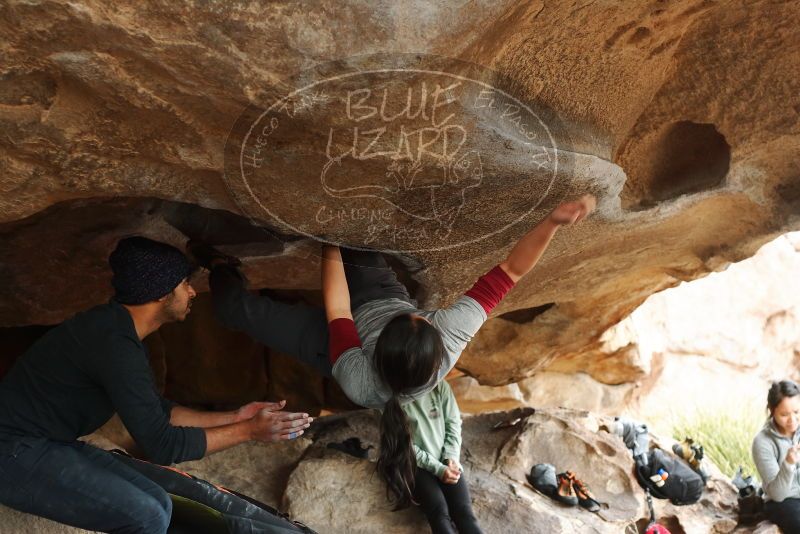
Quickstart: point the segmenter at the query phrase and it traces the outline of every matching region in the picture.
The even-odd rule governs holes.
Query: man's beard
[[[164,311],[164,315],[166,320],[165,322],[181,322],[187,317],[191,310],[192,301],[190,299],[184,306],[178,307],[175,304],[165,307]]]

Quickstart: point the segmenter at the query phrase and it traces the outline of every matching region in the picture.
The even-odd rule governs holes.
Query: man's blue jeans
[[[109,453],[79,441],[68,443],[52,441],[44,438],[23,438],[12,443],[4,442],[0,456],[0,503],[14,509],[83,529],[124,534],[162,534],[167,532],[172,512],[172,501],[163,489],[134,470],[118,461]]]

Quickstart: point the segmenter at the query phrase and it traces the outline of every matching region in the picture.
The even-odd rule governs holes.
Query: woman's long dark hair
[[[444,356],[444,346],[439,332],[429,323],[420,317],[409,314],[403,314],[392,319],[383,329],[376,343],[374,355],[376,368],[380,377],[391,389],[393,396],[384,406],[380,424],[380,450],[376,469],[387,485],[387,496],[395,502],[395,509],[402,509],[413,503],[415,460],[409,423],[399,401],[399,395],[405,391],[424,386],[440,369]]]
[[[793,397],[800,394],[800,388],[797,383],[791,380],[783,380],[773,382],[768,392],[767,403],[768,408],[771,415],[784,398],[789,397]]]

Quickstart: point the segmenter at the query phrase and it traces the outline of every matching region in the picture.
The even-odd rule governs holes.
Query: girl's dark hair
[[[392,398],[385,404],[380,424],[380,450],[376,469],[387,485],[387,496],[395,502],[395,510],[405,508],[414,502],[413,498],[415,467],[415,456],[413,452],[411,432],[407,418],[401,407],[398,396],[403,392],[424,386],[440,369],[444,356],[444,346],[439,332],[429,323],[420,317],[404,314],[392,319],[383,329],[376,343],[374,354],[375,364],[380,377],[393,393]]]
[[[767,406],[771,414],[784,398],[800,395],[800,388],[797,383],[791,380],[782,380],[773,382],[769,390],[767,398]]]

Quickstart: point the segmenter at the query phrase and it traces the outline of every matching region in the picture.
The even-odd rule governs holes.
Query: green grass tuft
[[[744,474],[757,475],[751,452],[752,440],[763,425],[766,418],[765,411],[752,404],[747,404],[740,406],[716,407],[712,409],[698,411],[690,415],[674,414],[671,421],[671,434],[674,439],[681,441],[686,437],[690,437],[697,443],[704,447],[705,457],[719,468],[722,473],[732,479],[740,465],[744,468]]]

